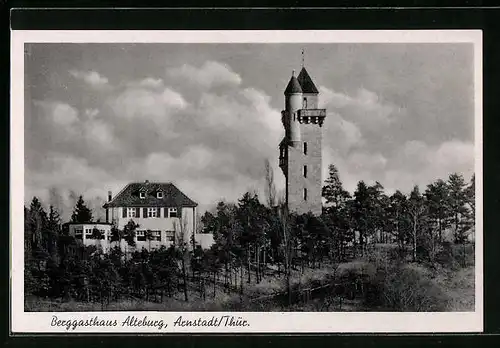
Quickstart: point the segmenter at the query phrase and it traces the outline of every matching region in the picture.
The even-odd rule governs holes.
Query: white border
[[[11,269],[10,273],[12,290],[11,315],[11,330],[16,333],[55,332],[68,333],[106,333],[127,332],[131,333],[206,332],[234,333],[239,332],[281,332],[285,333],[336,332],[380,333],[387,332],[483,332],[483,236],[482,201],[482,30],[416,30],[398,31],[394,30],[374,31],[354,31],[11,31],[11,180],[10,184],[11,206]],[[228,43],[418,43],[470,43],[474,44],[475,136],[476,211],[476,237],[475,312],[419,313],[334,312],[329,313],[257,312],[233,313],[195,312],[120,312],[40,313],[24,312],[24,243],[23,239],[24,165],[24,43],[109,43],[113,42],[134,43]],[[79,327],[75,330],[68,330],[64,327],[50,327],[51,319],[54,314],[60,319],[89,319],[96,316],[105,320],[117,319],[120,324],[129,315],[156,320],[163,320],[169,325],[160,331],[156,328],[146,327]],[[210,318],[229,314],[249,321],[250,327],[173,327],[173,323],[181,314],[184,319]]]

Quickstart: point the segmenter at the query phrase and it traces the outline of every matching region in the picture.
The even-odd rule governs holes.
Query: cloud
[[[468,180],[474,172],[474,144],[471,142],[466,142],[458,140],[452,140],[436,145],[428,145],[420,141],[408,141],[403,145],[401,153],[392,160],[390,167],[387,171],[385,180],[390,183],[393,188],[409,191],[415,185],[419,185],[423,189],[432,182],[438,179],[446,179],[450,174],[455,172],[460,173]]]
[[[208,88],[216,86],[237,86],[241,84],[242,80],[240,76],[236,73],[227,65],[214,61],[207,61],[200,68],[187,64],[185,64],[180,67],[171,68],[167,69],[167,75],[174,79],[186,81],[193,85]]]
[[[105,197],[108,189],[116,193],[130,181],[173,181],[184,192],[204,208],[223,198],[234,202],[245,190],[255,189],[262,195],[264,191],[264,160],[269,159],[273,169],[277,188],[284,188],[284,177],[278,166],[278,145],[284,135],[280,110],[273,94],[264,86],[242,77],[228,65],[212,61],[199,65],[183,64],[166,69],[142,79],[123,77],[124,82],[99,94],[99,98],[82,99],[74,103],[47,100],[35,102],[32,114],[26,118],[26,180],[27,193],[36,192],[47,195],[46,189],[55,185],[65,192],[72,189],[89,197]],[[325,179],[328,163],[336,164],[345,187],[352,192],[360,179],[372,184],[377,179],[389,191],[393,189],[409,190],[416,183],[424,186],[438,177],[446,178],[453,171],[471,173],[474,158],[472,143],[446,136],[450,140],[428,141],[421,136],[410,136],[414,128],[407,122],[410,110],[397,106],[406,104],[382,97],[389,94],[356,85],[347,92],[339,92],[328,86],[320,86],[320,101],[327,110],[327,117],[323,126],[323,174]],[[105,77],[77,72],[73,76],[83,80],[88,75],[88,81],[109,83]],[[283,97],[280,90],[280,107]]]
[[[140,88],[127,88],[117,95],[112,97],[108,102],[113,110],[116,117],[122,117],[130,119],[147,117],[157,122],[163,121],[170,111],[183,110],[188,104],[181,94],[168,88],[162,90],[156,91]]]
[[[329,110],[339,114],[346,120],[354,124],[364,131],[371,132],[377,132],[393,123],[403,116],[404,112],[403,108],[399,107],[388,101],[383,100],[376,93],[363,88],[358,88],[354,95],[350,95],[342,93],[336,92],[324,86],[320,86],[321,104]]]
[[[86,116],[91,119],[98,115],[99,114],[99,110],[94,108],[87,108],[89,109],[85,109],[85,116]]]
[[[131,87],[144,88],[149,88],[153,89],[162,88],[164,85],[163,79],[159,78],[148,77],[138,81],[133,81],[128,83],[127,86]]]
[[[105,77],[101,75],[97,72],[95,71],[86,71],[74,70],[70,70],[69,72],[74,78],[82,80],[89,85],[95,87],[101,87],[107,85],[108,85],[108,78]]]
[[[41,113],[37,114],[43,117],[50,118],[50,121],[54,123],[56,126],[69,127],[75,124],[78,120],[78,111],[74,108],[66,103],[55,101],[44,101],[34,100],[33,103],[34,107],[40,109]]]

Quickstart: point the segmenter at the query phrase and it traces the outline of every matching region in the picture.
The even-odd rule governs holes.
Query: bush
[[[430,272],[421,266],[400,264],[386,269],[379,268],[376,276],[371,283],[365,299],[368,305],[372,306],[377,306],[383,310],[396,311],[423,312],[444,311],[446,307],[447,299],[441,288],[432,281]]]

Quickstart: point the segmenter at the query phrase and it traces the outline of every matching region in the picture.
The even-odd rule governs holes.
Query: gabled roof
[[[103,208],[112,207],[192,207],[196,207],[198,204],[193,201],[183,193],[174,185],[171,183],[162,183],[144,182],[142,183],[130,183],[116,196],[109,202],[104,205]],[[156,194],[159,190],[163,192],[163,197],[158,199]],[[146,192],[146,198],[140,198],[140,192]]]
[[[306,67],[303,67],[299,74],[298,78],[298,82],[299,82],[302,89],[302,92],[305,93],[318,94],[319,92],[308,73],[305,68]]]
[[[302,93],[302,89],[297,79],[293,74],[286,88],[284,93],[285,95],[289,94],[298,93]]]

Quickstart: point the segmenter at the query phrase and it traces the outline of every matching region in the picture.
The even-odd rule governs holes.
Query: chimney
[[[108,191],[108,201],[109,203],[112,199],[112,192],[110,191]]]

